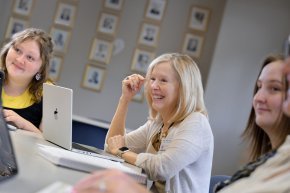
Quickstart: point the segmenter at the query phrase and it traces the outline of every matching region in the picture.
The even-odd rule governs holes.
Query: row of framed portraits
[[[141,26],[138,38],[138,44],[150,47],[156,47],[158,42],[160,30],[160,26],[154,23],[146,21],[144,21]],[[111,38],[112,40],[116,36],[116,32],[118,27],[119,19],[120,18],[116,15],[111,13],[109,13],[103,11],[100,15],[99,24],[98,22],[97,30],[97,34],[99,34],[102,36],[106,36]]]
[[[105,78],[106,76],[106,68],[101,66],[97,66],[93,64],[87,64],[84,71],[81,86],[86,89],[93,91],[101,91],[102,87],[103,87]],[[50,60],[49,76],[52,80],[56,82],[59,78],[61,70],[62,70],[63,56],[60,56],[56,55]],[[141,91],[134,96],[133,100],[137,101],[138,102],[143,102],[144,90],[142,89]]]
[[[119,14],[124,4],[124,0],[104,0],[103,5],[104,9],[100,13],[98,20],[97,27],[97,36],[93,38],[89,55],[89,61],[84,70],[81,85],[83,88],[98,92],[102,89],[105,80],[106,74],[106,65],[109,64],[112,56],[113,47],[113,43],[116,33],[120,19]],[[67,12],[73,14],[67,17],[73,19],[74,19],[74,11],[73,7],[63,7],[60,5],[56,14],[55,20],[56,26],[51,29],[51,34],[56,46],[54,50],[58,53],[65,53],[67,48],[68,43],[71,35],[69,31],[65,29],[64,26],[69,27],[73,26],[69,23],[69,19],[64,20],[61,16],[65,9],[71,10]],[[62,67],[63,59],[62,54],[57,54],[50,60],[49,76],[55,83],[59,79]],[[63,27],[56,27],[62,25]],[[64,40],[59,42],[58,40]]]
[[[82,81],[82,87],[86,88],[92,91],[97,91],[98,93],[102,89],[104,81],[106,74],[106,67],[102,65],[99,65],[95,63],[90,62],[86,66]],[[146,73],[148,66],[150,63],[155,57],[155,53],[152,52],[142,48],[136,48],[133,53],[133,55],[131,61],[131,69],[132,71],[140,73],[144,75]],[[64,60],[64,56],[62,55],[56,55],[58,54],[54,55],[50,62],[49,72],[49,76],[52,80],[56,82],[59,80]],[[144,91],[141,91],[141,93],[138,93],[134,98],[135,101],[141,102],[143,99],[143,94],[140,94]]]
[[[54,43],[54,51],[58,54],[65,54],[67,50],[71,36],[70,28],[74,26],[73,25],[75,20],[77,4],[76,5],[77,0],[72,0],[68,1],[58,1],[58,5],[56,11],[54,22],[54,24],[51,28],[50,33],[53,39]],[[6,29],[5,38],[6,39],[10,38],[12,35],[29,27],[30,25],[28,18],[30,17],[35,0],[15,0],[13,6],[12,15],[9,20],[8,25]]]
[[[94,91],[101,91],[103,86],[106,73],[106,65],[109,64],[112,56],[113,48],[113,44],[116,34],[117,30],[120,20],[119,14],[122,9],[125,0],[103,0],[103,8],[100,12],[97,24],[96,36],[93,38],[88,58],[89,58],[89,61],[85,68],[82,80],[81,87]],[[57,75],[54,76],[57,77]]]
[[[74,24],[76,17],[77,4],[78,0],[71,0],[69,1],[58,1],[58,5],[55,13],[54,20],[55,24],[61,25],[67,27],[72,27]],[[36,0],[14,0],[12,11],[13,15],[16,15],[17,17],[26,18],[26,19],[30,17]]]
[[[76,19],[77,5],[78,0],[72,0],[68,1],[58,1],[58,3],[54,18],[54,22],[55,24],[67,27],[73,27],[74,24]],[[21,17],[27,18],[31,16],[32,10],[34,6],[35,0],[14,0],[13,8],[12,9],[12,13],[17,15]],[[124,1],[124,0],[104,0],[103,7],[109,10],[117,11],[119,10],[123,7]],[[109,20],[109,24],[113,25],[113,23],[117,23],[117,19],[115,18],[111,19],[109,15],[105,18],[107,23]],[[112,21],[110,22],[110,20],[114,20]]]
[[[147,3],[144,16],[144,20],[140,27],[139,36],[138,34],[137,44],[140,46],[145,46],[151,49],[152,49],[156,48],[159,40],[160,28],[160,24],[165,14],[166,9],[167,5],[167,0],[147,0]]]
[[[30,24],[29,19],[33,9],[34,5],[34,0],[14,0],[11,12],[11,15],[8,21],[7,28],[6,26],[6,31],[4,35],[4,39],[3,43],[9,40],[11,36],[12,36],[16,33],[25,29],[26,28],[28,28]]]
[[[142,48],[136,48],[133,53],[133,55],[131,61],[131,70],[138,73],[143,74],[143,75],[146,74],[147,69],[150,63],[155,57],[155,53]],[[49,74],[50,72],[50,77],[55,81],[57,81],[59,78],[60,73],[63,61],[63,56],[61,55],[55,54],[51,61]],[[95,63],[91,61],[90,62],[91,64],[97,66],[101,66],[104,68],[106,67],[102,65],[99,65],[99,63]]]
[[[83,88],[88,89],[94,91],[99,91],[102,89],[106,75],[106,69],[101,67],[89,64],[85,67],[85,69],[81,85]],[[144,97],[144,89],[142,88],[133,98],[134,101],[138,102],[142,102]]]
[[[110,63],[111,57],[112,57],[113,47],[114,44],[112,40],[101,36],[98,36],[93,39],[90,51],[89,58],[90,61],[98,63],[106,64]],[[146,32],[145,34],[141,33],[139,39],[139,45],[144,46],[149,45],[156,46],[157,39],[158,38],[154,36],[155,39],[154,40],[150,39],[146,36]],[[148,23],[144,23],[142,27],[142,29],[145,28],[144,31],[146,30],[147,24]],[[149,24],[148,24],[149,26],[151,25]]]
[[[195,5],[191,7],[188,22],[188,29],[186,33],[185,34],[182,46],[182,53],[189,55],[194,58],[200,58],[202,51],[204,43],[204,34],[207,30],[209,22],[210,16],[210,9],[205,7]]]
[[[149,21],[149,23],[144,23],[141,30],[139,39],[140,43],[144,43],[146,45],[151,46],[155,45],[159,35],[159,27],[156,23],[160,23],[164,15],[165,10],[167,2],[167,0],[148,0],[147,7],[145,13],[145,19]],[[109,11],[104,11],[100,14],[99,18],[99,22],[97,32],[101,34],[110,36],[115,37],[116,32],[119,24],[119,15],[116,11],[120,11],[122,8],[125,0],[105,0],[103,7]],[[111,12],[110,10],[114,10],[115,12]],[[153,24],[151,23],[155,23],[155,25]]]
[[[156,47],[159,37],[160,27],[155,24],[147,22],[142,23],[138,39],[138,44],[151,47]],[[210,11],[208,9],[196,6],[193,6],[191,10],[189,24],[189,29],[195,29],[206,30],[208,23]],[[70,31],[60,27],[55,26],[51,28],[51,33],[56,45],[55,51],[61,53],[65,53],[67,49],[71,35]],[[99,23],[97,31],[101,33],[114,36],[116,31],[117,25],[118,17],[109,13],[101,13],[101,19]],[[22,18],[16,17],[10,17],[9,22],[5,36],[7,38],[19,31],[20,31],[29,26],[29,21]],[[184,45],[188,46],[183,46],[183,50],[186,50],[197,57],[199,55],[199,51],[202,46],[203,38],[197,36],[193,36],[187,35]],[[77,11],[71,5],[59,2],[55,22],[57,24],[71,25],[72,22],[65,21],[62,16],[66,9],[72,14],[71,18],[75,18],[74,13]],[[106,56],[101,62],[108,62],[110,58],[111,52],[111,43],[101,40],[98,43],[97,39],[94,44],[101,49],[104,47],[109,51]],[[153,6],[155,1],[149,1],[148,6],[148,11]],[[33,0],[31,0],[27,4],[31,10]],[[113,6],[113,3],[106,5],[106,3],[111,1],[105,1],[105,6]],[[90,59],[94,59],[93,55],[91,54]],[[92,45],[92,53],[95,48]],[[14,7],[18,7],[16,3]],[[21,2],[19,0],[14,2]],[[101,59],[96,58],[97,61]],[[163,3],[161,7],[164,7]],[[115,7],[121,7],[119,5]],[[13,12],[17,12],[17,9],[16,10]]]

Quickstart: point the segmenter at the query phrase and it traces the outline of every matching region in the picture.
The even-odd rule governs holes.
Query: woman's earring
[[[41,76],[40,72],[39,74],[38,72],[35,76],[35,78],[38,82],[40,80]]]

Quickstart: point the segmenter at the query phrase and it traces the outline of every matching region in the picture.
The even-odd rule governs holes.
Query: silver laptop
[[[43,135],[46,140],[66,149],[76,152],[94,156],[102,158],[120,162],[124,162],[124,160],[120,158],[95,147],[91,147],[81,144],[72,142],[72,123],[73,101],[73,90],[68,88],[63,87],[45,83],[43,85]]]

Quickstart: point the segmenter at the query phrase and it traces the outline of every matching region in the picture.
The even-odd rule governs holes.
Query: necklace
[[[171,124],[166,132],[162,132],[162,129],[164,125],[163,123],[162,125],[158,132],[154,137],[152,141],[152,144],[155,150],[158,151],[160,147],[162,139],[166,138],[166,137],[168,133],[169,128],[173,126],[172,125],[175,123],[171,123]]]
[[[165,139],[168,134],[169,129],[173,126],[174,123],[175,122],[171,123],[167,130],[168,131],[163,132],[162,129],[164,125],[163,123],[161,129],[160,127],[159,136],[160,140],[164,139],[164,137]]]

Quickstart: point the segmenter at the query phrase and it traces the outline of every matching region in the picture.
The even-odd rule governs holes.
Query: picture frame
[[[98,38],[94,38],[93,42],[92,43],[91,50],[89,55],[89,59],[94,62],[99,62],[105,64],[109,64],[109,63],[111,59],[113,48],[113,42],[108,40]]]
[[[105,68],[89,64],[87,64],[85,68],[84,75],[83,73],[82,87],[93,91],[101,91],[102,87],[103,87],[104,81],[106,75],[106,71]]]
[[[54,20],[55,24],[60,25],[67,27],[73,27],[74,23],[75,23],[76,13],[76,5],[74,4],[64,2],[60,2],[59,0],[58,4]]]
[[[144,49],[138,48],[137,47],[134,51],[133,57],[132,59],[131,70],[139,73],[146,74],[147,70],[148,67],[151,62],[154,58],[155,57],[155,53],[148,51]]]
[[[104,8],[105,8],[115,11],[121,11],[123,7],[124,1],[126,0],[104,0],[104,5],[103,3]]]
[[[191,33],[186,33],[183,44],[182,48],[182,52],[191,56],[195,58],[199,58],[201,54],[203,46],[204,38],[203,36]]]
[[[147,5],[145,13],[145,18],[151,20],[158,22],[161,22],[165,14],[165,12],[167,5],[167,0],[149,0],[147,4]]]
[[[100,14],[97,30],[98,33],[112,37],[115,37],[116,32],[118,27],[119,19],[119,17],[117,15],[105,12],[103,12]]]
[[[141,45],[143,45],[151,47],[157,47],[158,39],[159,41],[159,35],[160,27],[161,26],[146,22],[142,22],[144,23],[141,26],[140,35],[139,33],[138,43]]]
[[[137,102],[142,103],[144,99],[144,86],[142,86],[142,87],[138,93],[135,94],[137,95],[134,95],[133,99],[132,97],[133,101]]]
[[[61,71],[63,64],[63,56],[58,55],[54,55],[51,59],[49,65],[49,77],[52,81],[57,82],[59,80]]]
[[[207,31],[208,25],[210,18],[210,9],[208,8],[203,7],[199,6],[192,6],[190,13],[188,28],[194,30],[203,31],[203,32]]]
[[[5,38],[9,38],[16,33],[20,31],[24,30],[24,29],[29,27],[29,22],[27,20],[14,17],[10,17],[5,35]]]
[[[30,15],[31,15],[35,0],[14,0],[13,9],[12,13],[19,15],[19,16],[30,17]]]
[[[60,28],[54,26],[54,27],[51,28],[50,34],[53,40],[54,46],[54,50],[56,53],[63,54],[67,51],[71,35],[71,31]]]

